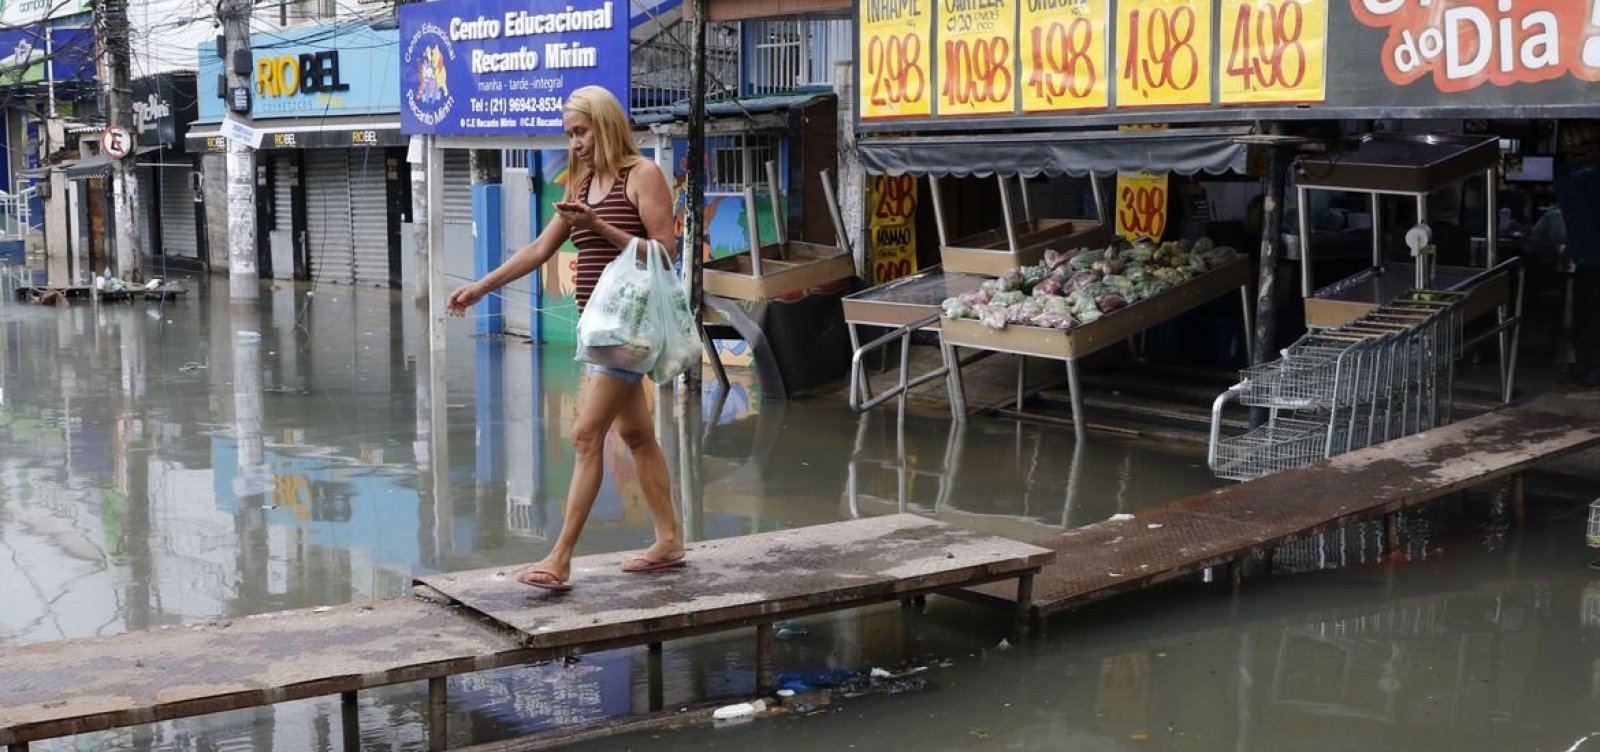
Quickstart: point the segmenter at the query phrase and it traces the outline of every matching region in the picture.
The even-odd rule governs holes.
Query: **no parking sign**
[[[130,133],[124,128],[117,126],[107,127],[102,136],[101,141],[103,153],[110,157],[119,159],[127,156],[131,153],[134,141]]]

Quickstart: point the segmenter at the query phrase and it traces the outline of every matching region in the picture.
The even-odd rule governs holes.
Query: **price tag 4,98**
[[[1223,5],[1220,101],[1224,104],[1291,103],[1315,103],[1325,101],[1325,63],[1327,24],[1327,0],[1224,0]]]

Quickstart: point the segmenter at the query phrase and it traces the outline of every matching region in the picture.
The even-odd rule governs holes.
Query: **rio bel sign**
[[[562,110],[567,97],[578,88],[596,84],[613,92],[626,108],[630,95],[630,2],[619,0],[469,0],[402,5],[400,9],[401,127],[406,134],[472,135],[507,134],[561,134]]]

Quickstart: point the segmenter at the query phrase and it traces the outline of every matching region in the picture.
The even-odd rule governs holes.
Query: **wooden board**
[[[1014,252],[1010,250],[1010,238],[1002,227],[959,239],[941,247],[941,264],[949,273],[966,273],[997,277],[1016,267],[1039,264],[1046,249],[1053,249],[1063,252],[1079,248],[1102,248],[1110,242],[1110,230],[1098,221],[1083,219],[1038,219],[1017,223],[1015,227],[1019,249]]]
[[[1523,409],[1508,409],[1346,454],[1302,468],[1218,489],[1135,514],[1132,520],[1101,522],[1036,541],[1059,555],[1035,580],[1035,610],[1044,616],[1225,564],[1256,550],[1361,519],[1384,515],[1518,472],[1536,464],[1600,445],[1600,422],[1582,417]],[[989,586],[974,590],[985,598],[1011,602],[1015,596],[1005,588]]]
[[[540,656],[521,647],[514,635],[458,608],[405,598],[162,628],[108,637],[40,643],[0,652],[0,745],[11,744],[326,695],[528,662]]]
[[[1049,562],[1055,554],[1044,548],[971,531],[914,515],[900,514],[696,543],[684,568],[641,574],[620,572],[626,554],[587,556],[574,560],[571,592],[555,593],[517,584],[513,567],[422,577],[421,583],[523,634],[527,646],[541,649],[639,644],[891,600],[975,584],[1016,578]]]
[[[1084,357],[1246,285],[1249,281],[1250,265],[1241,260],[1207,273],[1169,291],[1107,314],[1097,321],[1065,331],[1024,326],[1010,326],[997,331],[970,319],[947,319],[942,322],[942,335],[945,341],[956,346],[1063,360]]]
[[[783,247],[773,245],[762,248],[763,276],[755,277],[749,253],[718,259],[707,263],[703,271],[703,283],[706,294],[748,301],[770,300],[805,291],[811,288],[849,278],[855,275],[854,263],[849,254],[835,247],[792,241]]]

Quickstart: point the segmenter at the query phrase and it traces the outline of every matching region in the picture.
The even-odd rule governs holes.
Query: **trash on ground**
[[[179,368],[179,372],[193,372],[206,370],[209,368],[206,364],[198,362],[187,362]]]
[[[775,626],[774,637],[780,640],[787,640],[807,635],[809,634],[809,630],[805,627],[797,624],[780,623]]]
[[[1004,651],[1010,649],[1012,646],[1008,639],[1003,638],[997,646],[997,649]]]
[[[1122,513],[1124,514],[1116,514],[1109,518],[1109,521],[1129,521],[1134,519],[1134,515]]]

